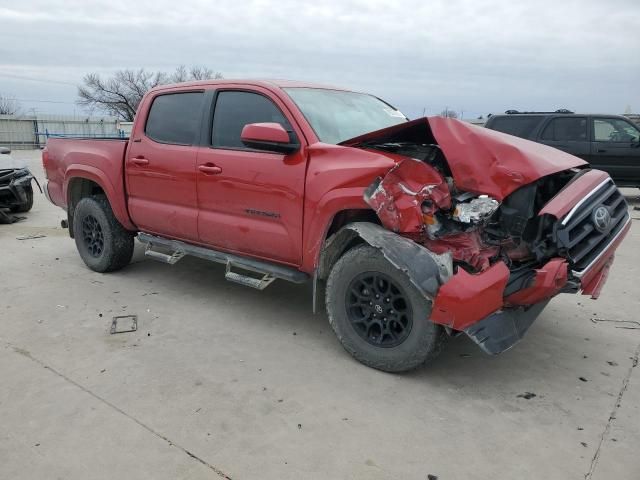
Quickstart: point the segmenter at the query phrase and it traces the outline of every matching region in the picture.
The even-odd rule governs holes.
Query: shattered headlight
[[[452,218],[463,223],[476,223],[490,217],[497,209],[500,205],[498,201],[486,195],[482,195],[465,202],[461,202],[457,204],[453,213]]]

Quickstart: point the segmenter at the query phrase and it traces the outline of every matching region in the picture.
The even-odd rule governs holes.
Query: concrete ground
[[[564,295],[553,300],[519,345],[499,357],[487,357],[467,338],[455,338],[434,364],[404,376],[387,374],[364,367],[345,353],[333,334],[324,314],[311,314],[311,288],[277,281],[262,293],[224,281],[222,266],[188,257],[172,267],[144,259],[139,246],[132,264],[121,272],[101,275],[88,270],[79,258],[74,243],[58,225],[64,214],[38,194],[27,220],[11,225],[0,225],[0,299],[0,479],[36,479],[152,478],[157,479],[430,479],[568,479],[640,479],[640,370],[637,366],[640,344],[639,279],[640,212],[632,210],[633,229],[621,248],[602,298],[595,302],[584,296]],[[138,332],[109,335],[111,317],[123,314],[138,314]],[[15,157],[29,159],[37,178],[43,179],[38,152],[14,152]],[[624,190],[631,205],[640,205],[638,190]],[[41,233],[43,238],[19,240],[15,237]]]

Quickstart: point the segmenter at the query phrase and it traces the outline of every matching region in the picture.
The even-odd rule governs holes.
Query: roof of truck
[[[313,88],[334,90],[347,91],[351,91],[345,88],[309,82],[281,79],[212,79],[210,80],[201,80],[162,85],[152,88],[153,91],[188,87],[192,87],[214,85],[235,85],[239,84],[259,86],[267,88]]]

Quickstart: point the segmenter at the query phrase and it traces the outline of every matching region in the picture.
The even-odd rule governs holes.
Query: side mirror
[[[250,148],[288,154],[296,151],[300,148],[300,144],[296,142],[291,142],[289,134],[280,123],[254,123],[245,125],[241,133],[241,140],[246,146]]]

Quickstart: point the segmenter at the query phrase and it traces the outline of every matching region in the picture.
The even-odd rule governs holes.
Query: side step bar
[[[173,265],[186,255],[192,256],[219,263],[226,264],[225,278],[230,281],[261,290],[265,288],[277,278],[296,283],[304,283],[310,279],[309,275],[292,268],[263,261],[189,244],[184,242],[164,238],[143,233],[139,233],[137,237],[140,242],[146,244],[145,255],[153,259]],[[232,267],[263,275],[260,279],[232,271]],[[154,247],[159,247],[173,253],[164,253],[153,250]]]

